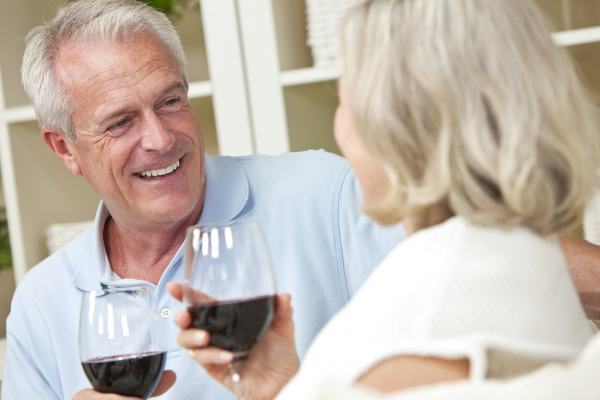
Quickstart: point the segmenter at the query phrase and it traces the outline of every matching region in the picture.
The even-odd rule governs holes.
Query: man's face
[[[73,160],[72,172],[81,174],[104,201],[112,215],[140,227],[150,225],[154,222],[177,222],[189,216],[202,200],[205,185],[204,162],[204,146],[198,122],[188,100],[186,90],[176,62],[166,46],[153,35],[145,32],[124,43],[108,43],[85,46],[67,43],[60,50],[55,65],[59,79],[75,102],[72,121],[79,142],[67,142]]]

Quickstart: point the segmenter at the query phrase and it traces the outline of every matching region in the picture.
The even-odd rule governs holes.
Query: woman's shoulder
[[[379,360],[395,355],[414,354],[444,357],[450,354],[468,357],[478,353],[477,360],[483,360],[486,348],[495,348],[515,354],[522,354],[547,360],[564,360],[576,353],[589,336],[589,330],[556,237],[540,237],[524,229],[504,229],[478,226],[456,216],[442,224],[419,232],[406,239],[395,248],[366,281],[346,307],[339,312],[318,335],[304,361],[304,376],[331,375],[351,382]],[[477,370],[483,371],[486,365],[479,361]],[[336,354],[335,360],[328,360],[328,354]]]
[[[459,217],[455,217],[442,224],[416,233],[398,246],[371,276],[348,305],[347,313],[366,313],[375,307],[385,309],[388,314],[403,317],[382,321],[373,320],[381,333],[402,340],[419,340],[425,337],[434,340],[450,337],[482,336],[486,342],[503,343],[500,347],[531,349],[531,343],[539,344],[543,350],[533,351],[537,356],[553,359],[563,359],[587,340],[589,333],[584,312],[571,279],[556,236],[541,237],[524,228],[504,228],[479,226]],[[557,349],[555,354],[549,348]]]

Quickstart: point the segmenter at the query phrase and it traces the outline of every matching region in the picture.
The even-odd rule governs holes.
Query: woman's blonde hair
[[[342,25],[342,52],[344,63],[344,88],[350,102],[355,124],[367,147],[386,169],[391,185],[389,195],[375,206],[366,209],[368,214],[382,224],[396,223],[403,217],[424,218],[431,208],[438,205],[477,224],[508,226],[524,226],[541,235],[570,230],[580,221],[588,194],[596,182],[595,174],[600,158],[597,110],[578,78],[573,64],[565,50],[554,45],[545,20],[529,0],[369,0],[353,7]]]

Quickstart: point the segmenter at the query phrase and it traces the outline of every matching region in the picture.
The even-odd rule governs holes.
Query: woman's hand
[[[300,363],[296,352],[292,316],[293,311],[290,304],[291,298],[289,294],[281,294],[276,297],[276,308],[273,320],[268,330],[262,339],[252,348],[243,374],[246,384],[247,396],[255,400],[269,400],[274,398],[299,369]],[[181,346],[194,351],[194,357],[214,379],[233,391],[233,384],[228,365],[233,360],[233,353],[213,347],[207,347],[209,340],[209,333],[203,330],[190,327],[191,317],[187,310],[177,312],[175,322],[183,329],[178,335],[178,341]],[[174,297],[181,301],[184,287],[176,283],[168,283],[167,288]]]

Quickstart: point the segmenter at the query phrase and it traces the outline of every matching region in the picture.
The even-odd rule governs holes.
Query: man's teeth
[[[143,177],[144,176],[153,177],[162,176],[170,173],[176,170],[180,165],[180,161],[178,159],[176,162],[169,166],[168,167],[154,170],[150,170],[139,173],[137,174]]]

